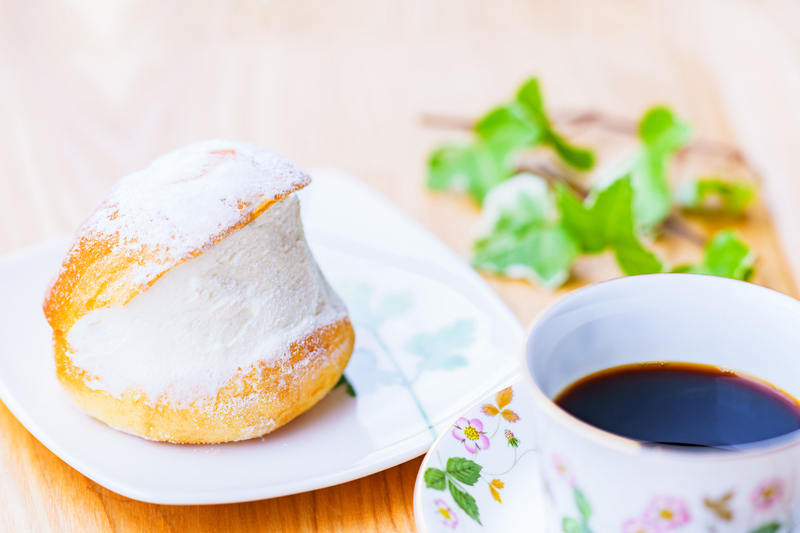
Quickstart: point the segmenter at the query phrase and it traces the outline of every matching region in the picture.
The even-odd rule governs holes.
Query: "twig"
[[[583,200],[588,196],[588,190],[581,185],[571,180],[551,167],[543,164],[537,165],[531,165],[521,164],[516,169],[517,173],[524,172],[528,172],[543,178],[552,185],[556,183],[561,183],[567,186]]]
[[[438,129],[473,130],[474,126],[474,121],[465,117],[423,113],[421,117],[421,123],[423,127]]]
[[[580,126],[595,126],[610,132],[631,136],[636,135],[637,125],[635,121],[593,110],[578,112],[561,110],[552,112],[551,115],[556,123],[563,125]],[[683,152],[694,152],[731,160],[746,166],[746,159],[740,149],[734,146],[724,143],[707,139],[699,138],[691,142],[680,151]],[[467,117],[427,113],[422,113],[421,122],[424,127],[439,129],[473,130],[475,122]]]
[[[662,227],[664,231],[680,237],[697,245],[702,247],[705,246],[707,239],[703,236],[694,231],[691,227],[687,225],[675,215],[671,213],[663,223]]]
[[[556,111],[551,114],[556,122],[559,123],[578,126],[583,125],[595,125],[609,131],[626,135],[635,135],[637,130],[637,126],[635,122],[628,119],[606,114],[599,111],[590,110],[582,112]]]

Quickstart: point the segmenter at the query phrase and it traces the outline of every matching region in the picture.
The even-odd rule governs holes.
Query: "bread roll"
[[[292,163],[263,147],[249,143],[215,140],[195,143],[160,157],[146,168],[120,180],[78,230],[44,303],[45,315],[54,332],[57,376],[73,400],[86,412],[113,427],[153,440],[183,443],[214,443],[247,439],[271,432],[313,406],[337,383],[353,349],[354,335],[345,307],[323,277],[305,241],[295,192],[309,183],[309,177]]]

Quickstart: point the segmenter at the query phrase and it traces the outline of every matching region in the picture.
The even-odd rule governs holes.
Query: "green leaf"
[[[583,517],[584,521],[588,521],[591,515],[591,509],[589,504],[582,492],[576,488],[574,491],[574,499],[579,511]]]
[[[474,256],[472,263],[475,268],[514,279],[525,279],[539,283],[549,289],[556,289],[568,279],[570,269],[578,255],[578,247],[568,232],[561,225],[554,225],[549,227],[535,228],[520,234],[494,234],[476,241],[473,248]]]
[[[550,120],[546,114],[539,84],[537,78],[531,78],[520,88],[517,94],[517,100],[527,111],[540,130],[539,141],[552,147],[557,154],[568,164],[579,170],[588,170],[594,166],[594,154],[589,150],[572,146],[559,134],[553,130]]]
[[[529,173],[521,173],[493,189],[485,200],[483,213],[484,223],[487,227],[500,231],[514,232],[524,230],[531,226],[540,224],[557,219],[557,212],[547,182],[540,177]]]
[[[571,518],[563,518],[562,524],[562,528],[564,533],[583,533],[583,528],[581,524],[578,520]]]
[[[754,273],[754,265],[757,255],[745,242],[741,240],[735,232],[730,230],[725,230],[717,233],[706,245],[702,262],[697,265],[685,265],[675,268],[673,272],[712,275],[736,279],[745,281],[749,281]]]
[[[752,203],[756,196],[756,186],[750,182],[742,181],[730,181],[719,178],[709,177],[695,180],[684,184],[676,191],[675,198],[676,202],[685,209],[702,213],[721,213],[733,216],[741,216]]]
[[[660,272],[664,270],[664,266],[657,256],[645,248],[639,238],[635,227],[632,206],[633,193],[630,182],[630,178],[626,175],[616,180],[602,190],[593,192],[593,196],[582,203],[569,190],[562,186],[557,188],[557,202],[562,211],[562,224],[574,237],[585,253],[596,253],[611,247],[620,266],[627,275],[634,275]]]
[[[639,154],[636,156],[631,173],[631,185],[634,191],[634,211],[637,229],[641,231],[650,231],[667,217],[671,208],[671,198],[667,176],[669,161],[674,154],[690,140],[691,128],[688,123],[676,117],[667,107],[655,107],[646,112],[639,125],[639,132],[642,144]]]
[[[441,146],[432,152],[428,159],[427,172],[427,185],[429,189],[439,191],[448,190],[466,192],[481,204],[489,190],[511,176],[516,168],[516,160],[520,151],[543,144],[550,146],[565,162],[574,167],[583,170],[591,168],[595,161],[591,151],[570,145],[561,135],[554,131],[544,109],[538,81],[533,78],[523,84],[513,101],[495,108],[477,122],[475,126],[476,139],[472,143]]]
[[[573,167],[580,170],[590,170],[594,165],[594,155],[592,151],[585,148],[581,148],[573,146],[567,143],[562,136],[551,130],[546,142],[551,145],[558,155],[567,163]]]
[[[660,106],[649,109],[645,114],[639,124],[639,137],[645,145],[667,151],[680,149],[691,137],[691,127],[687,122],[680,119],[667,107]]]
[[[473,246],[473,266],[481,270],[492,272],[511,278],[521,278],[540,283],[548,288],[557,288],[569,277],[569,269],[580,251],[571,234],[564,229],[557,217],[558,213],[547,184],[542,178],[529,174],[521,174],[495,188],[486,199],[484,210],[484,220],[489,229],[486,235],[476,241]]]
[[[495,108],[477,122],[475,128],[476,134],[485,140],[494,142],[498,147],[503,146],[509,152],[522,147],[538,145],[541,132],[539,125],[530,118],[526,110],[517,101]]]
[[[451,475],[457,480],[471,486],[479,479],[482,467],[473,461],[468,459],[457,457],[452,457],[448,459],[446,466],[446,472]]]
[[[345,389],[347,394],[352,397],[356,397],[356,393],[354,389],[347,379],[344,374],[343,374],[338,381],[334,387],[334,388],[338,388],[339,386],[343,385],[347,388]]]
[[[781,528],[781,524],[778,522],[772,522],[761,526],[751,531],[751,533],[774,533]]]
[[[664,271],[665,267],[662,261],[652,252],[648,250],[636,239],[632,239],[626,242],[622,241],[617,243],[614,249],[615,256],[619,265],[626,275],[640,275],[658,273]]]
[[[424,478],[427,488],[441,491],[445,490],[446,486],[446,477],[444,472],[438,469],[434,468],[429,468],[425,471]]]
[[[469,494],[459,488],[452,482],[448,480],[448,487],[453,498],[456,504],[463,510],[473,519],[477,522],[482,525],[479,518],[479,512],[474,498]]]
[[[541,92],[538,79],[534,77],[527,80],[519,89],[516,96],[517,101],[523,105],[532,114],[538,115],[536,118],[541,121],[546,118]]]
[[[556,202],[561,212],[563,225],[573,235],[581,250],[586,253],[595,253],[602,252],[607,246],[604,224],[596,224],[595,216],[593,210],[585,207],[583,202],[564,185],[559,183],[555,185]]]
[[[428,161],[427,186],[432,190],[449,190],[467,192],[480,204],[490,189],[510,176],[514,168],[512,162],[508,161],[505,153],[490,143],[477,141],[469,145],[446,145],[439,148],[432,153]]]

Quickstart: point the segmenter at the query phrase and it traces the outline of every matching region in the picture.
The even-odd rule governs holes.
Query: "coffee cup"
[[[567,386],[592,373],[617,366],[649,362],[674,361],[712,365],[749,374],[774,385],[795,398],[800,398],[800,302],[785,295],[753,284],[716,277],[685,274],[660,274],[630,277],[592,285],[569,293],[542,312],[530,327],[522,362],[522,376],[536,406],[535,425],[548,531],[570,533],[728,533],[780,533],[792,531],[800,504],[797,479],[800,472],[800,432],[796,431],[768,440],[717,449],[678,448],[644,443],[599,429],[573,416],[553,402],[553,398]]]

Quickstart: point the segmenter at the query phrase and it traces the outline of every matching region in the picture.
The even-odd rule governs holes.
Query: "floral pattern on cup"
[[[676,497],[661,495],[655,495],[641,517],[647,522],[654,526],[655,531],[662,532],[672,531],[685,525],[691,522],[692,518],[689,512],[688,505],[684,499]]]
[[[553,454],[552,459],[557,473],[559,477],[566,481],[571,488],[575,488],[575,477],[573,473],[567,468],[566,463],[562,457],[558,454]]]
[[[518,448],[521,442],[509,427],[500,429],[504,424],[508,426],[517,422],[522,418],[508,406],[513,402],[514,392],[512,386],[495,393],[494,403],[488,403],[481,406],[480,415],[497,419],[497,426],[490,435],[485,429],[484,421],[478,418],[461,417],[454,424],[450,434],[453,438],[462,443],[471,457],[450,457],[443,461],[439,456],[439,468],[429,467],[425,470],[424,479],[427,488],[450,494],[455,505],[477,524],[481,525],[479,508],[474,495],[474,489],[485,483],[492,498],[498,504],[503,504],[501,492],[505,487],[505,483],[499,476],[504,474],[486,474],[478,460],[482,453],[499,453],[504,450],[507,455],[513,448],[513,461],[510,466],[504,473],[510,472],[522,456],[533,449],[518,454]],[[454,528],[458,525],[458,517],[442,495],[431,502],[437,510],[437,519],[446,526]],[[496,438],[504,440],[507,445],[494,448],[489,452],[491,441]]]
[[[672,495],[658,494],[652,497],[643,512],[623,522],[620,528],[621,533],[666,533],[683,528],[693,522],[690,505],[686,499]],[[563,532],[568,533],[591,533],[590,522],[592,510],[586,497],[577,486],[577,476],[567,465],[567,461],[560,455],[555,453],[551,456],[554,471],[557,475],[569,488],[572,492],[577,514],[573,516],[564,516],[562,520]],[[756,512],[766,511],[774,507],[783,500],[786,492],[786,481],[778,476],[763,479],[750,494],[750,500]],[[735,523],[734,516],[729,506],[736,492],[732,490],[717,499],[705,498],[701,503],[706,509],[714,514],[715,518],[724,522]],[[771,520],[751,529],[748,533],[777,533],[782,527],[781,521]],[[711,533],[716,532],[716,527],[712,525],[707,529]]]
[[[589,525],[589,521],[592,515],[592,509],[588,501],[583,493],[577,486],[577,479],[573,472],[567,467],[567,463],[562,456],[556,453],[551,456],[554,468],[558,477],[566,483],[571,491],[577,513],[576,517],[565,516],[562,521],[562,525],[564,533],[592,533]]]
[[[663,495],[655,495],[642,514],[624,522],[621,527],[621,533],[665,533],[682,527],[692,522],[688,503],[683,498]],[[761,511],[769,509],[783,498],[785,482],[782,478],[766,478],[753,491],[750,496],[750,500],[757,511]],[[703,503],[717,518],[726,522],[732,522],[734,517],[728,506],[729,501],[735,496],[735,491],[729,491],[719,500],[705,498]],[[781,522],[771,521],[754,528],[750,533],[776,533],[781,527]],[[713,527],[708,531],[715,531]]]
[[[754,506],[759,511],[764,511],[772,507],[783,498],[785,483],[783,479],[779,478],[767,478],[761,482],[751,494],[750,499]]]
[[[637,516],[626,521],[622,526],[622,533],[659,533],[657,527],[643,516]]]
[[[484,450],[488,449],[490,445],[490,441],[483,430],[483,424],[479,419],[475,418],[469,420],[461,416],[456,422],[452,431],[452,436],[463,444],[468,452],[475,455],[479,450]]]

